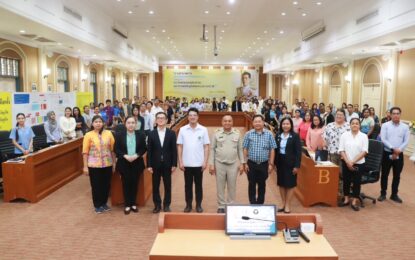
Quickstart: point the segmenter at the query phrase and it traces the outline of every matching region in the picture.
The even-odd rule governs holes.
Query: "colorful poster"
[[[24,113],[26,117],[26,122],[25,124],[29,126],[44,123],[47,119],[46,114],[50,111],[54,111],[58,120],[64,113],[65,107],[69,107],[73,108],[76,103],[75,92],[55,93],[43,93],[33,92],[31,93],[13,93],[12,106],[12,124],[14,125],[16,122],[15,116],[16,118],[17,113]]]
[[[258,85],[259,87],[258,72],[256,69],[246,70],[222,69],[223,68],[213,69],[214,68],[204,69],[199,68],[195,69],[181,69],[165,68],[163,71],[163,97],[169,96],[195,98],[208,97],[212,98],[214,97],[219,98],[225,96],[231,100],[235,96],[258,96]],[[246,78],[243,82],[243,72],[248,72],[245,77]]]
[[[76,104],[80,109],[82,114],[83,112],[83,107],[86,105],[90,106],[89,105],[92,101],[93,103],[93,93],[91,92],[77,92],[76,95]]]
[[[9,92],[0,92],[0,131],[7,131],[11,129],[12,127],[12,94]]]

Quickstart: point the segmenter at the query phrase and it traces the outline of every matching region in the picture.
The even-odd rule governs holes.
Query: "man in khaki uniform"
[[[243,168],[242,163],[244,163],[243,149],[242,145],[243,137],[237,129],[232,128],[233,124],[233,119],[231,115],[225,115],[222,119],[222,128],[216,130],[212,137],[209,160],[209,171],[211,175],[216,175],[218,208],[217,213],[225,213],[225,205],[233,203],[235,198],[236,188],[236,180],[238,173],[243,174]],[[227,198],[225,198],[225,188],[227,185]]]

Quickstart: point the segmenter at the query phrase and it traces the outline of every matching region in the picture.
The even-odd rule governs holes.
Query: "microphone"
[[[254,220],[263,221],[272,222],[276,222],[274,220],[270,220],[262,219],[252,218],[248,216],[242,216],[242,219],[245,220]]]
[[[308,243],[310,242],[310,240],[301,230],[301,228],[298,228],[298,232],[301,237]]]

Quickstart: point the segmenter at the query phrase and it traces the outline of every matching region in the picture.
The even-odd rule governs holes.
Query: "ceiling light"
[[[257,36],[257,40],[260,40],[262,38],[258,37]]]
[[[248,46],[248,49],[251,49],[251,46]]]
[[[23,30],[18,31],[23,34],[26,33],[26,32],[27,31]]]
[[[266,30],[265,29],[264,34],[267,34],[269,32]]]
[[[257,42],[253,42],[253,45],[257,44],[255,43]]]
[[[117,2],[121,2],[121,0],[117,0]]]
[[[226,31],[224,30],[220,31],[223,33]]]
[[[302,16],[306,16],[307,14],[306,13],[302,13]]]
[[[232,13],[228,11],[227,10],[226,14],[229,15]]]
[[[151,15],[155,14],[154,13],[153,9],[152,11],[151,9],[148,13]]]
[[[234,4],[235,2],[235,0],[229,0],[229,4]]]
[[[95,57],[98,55],[94,54],[92,55]]]
[[[333,58],[337,60],[338,58],[339,57],[335,57]]]
[[[130,9],[130,11],[128,11],[128,14],[132,14],[133,13]]]
[[[169,35],[167,38],[168,39],[170,39]]]
[[[221,36],[218,38],[221,40],[224,38]]]
[[[209,11],[207,10],[203,12],[206,14],[209,14]]]
[[[162,33],[165,33],[167,31],[164,29],[163,28]]]
[[[147,33],[149,33],[151,31],[147,29],[146,32]]]
[[[267,42],[266,45],[269,46],[269,42]]]
[[[282,12],[281,15],[284,16],[287,14],[284,12]]]
[[[293,5],[298,5],[298,2],[297,1],[293,1]]]
[[[279,33],[281,34],[284,34],[284,31],[282,30],[281,29]]]
[[[322,5],[322,2],[318,2],[315,4],[319,5]]]
[[[275,40],[275,38],[272,38],[272,40]]]
[[[154,37],[153,35],[152,39],[156,39],[155,35]]]
[[[56,44],[61,45],[63,44],[59,42]]]

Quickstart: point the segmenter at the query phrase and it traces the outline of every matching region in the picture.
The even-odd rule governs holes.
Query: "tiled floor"
[[[0,259],[147,259],[152,244],[156,235],[158,215],[152,214],[152,201],[148,202],[146,207],[140,209],[140,214],[124,215],[122,207],[114,207],[111,212],[96,216],[92,209],[89,181],[87,177],[81,176],[36,204],[24,203],[0,203]],[[367,202],[367,207],[356,213],[349,208],[334,208],[319,206],[304,208],[294,198],[292,212],[302,212],[321,213],[325,235],[341,259],[355,260],[360,259],[414,259],[415,251],[415,175],[415,165],[406,158],[406,164],[401,178],[400,195],[405,202],[399,205],[389,200],[373,205]],[[204,197],[203,206],[206,212],[216,212],[216,193],[215,178],[206,172],[204,176]],[[184,207],[184,183],[182,172],[178,171],[173,175],[172,211],[182,211]],[[279,195],[274,176],[268,179],[266,202],[279,204]],[[245,176],[241,176],[238,180],[237,199],[238,203],[248,203],[247,192],[247,181]],[[363,190],[370,195],[377,196],[379,192],[379,183],[364,186]]]

